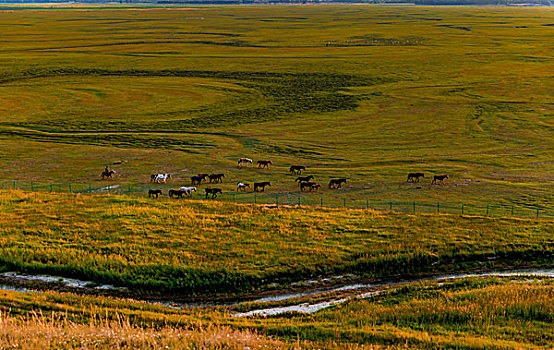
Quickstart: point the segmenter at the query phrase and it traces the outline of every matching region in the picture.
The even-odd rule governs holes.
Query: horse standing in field
[[[257,163],[257,167],[260,168],[269,168],[269,165],[272,165],[272,161],[268,160],[258,160]]]
[[[217,174],[210,174],[209,177],[210,183],[221,183],[222,181],[222,179],[225,175],[221,173]]]
[[[308,182],[313,179],[314,179],[314,176],[312,175],[308,175],[310,176],[298,177],[295,181],[300,183],[304,182]]]
[[[179,190],[184,191],[186,195],[192,198],[192,192],[196,192],[197,190],[197,188],[195,187],[180,187]]]
[[[193,185],[198,184],[196,185],[200,185],[202,180],[204,180],[210,175],[206,174],[198,174],[200,175],[191,176],[191,184]]]
[[[250,188],[250,184],[248,183],[238,182],[237,185],[237,191],[240,192],[245,192],[247,188]]]
[[[294,165],[290,167],[289,172],[293,174],[301,174],[302,170],[304,170],[306,169],[305,166],[299,165]]]
[[[205,188],[205,192],[206,194],[205,198],[207,199],[209,194],[211,194],[213,199],[217,197],[217,193],[222,193],[222,190],[219,188]]]
[[[424,173],[409,173],[407,177],[407,181],[405,182],[410,182],[414,183],[416,182],[420,182],[420,177],[425,177]]]
[[[441,184],[444,184],[444,180],[447,179],[448,179],[448,175],[434,175],[432,182],[432,184],[436,184],[438,180]]]
[[[303,191],[304,191],[305,188],[307,188],[311,190],[312,186],[317,184],[314,182],[303,182],[301,183],[300,184],[300,190]]]
[[[268,181],[264,181],[266,182],[256,182],[255,181],[253,189],[255,193],[256,192],[261,188],[261,191],[265,191],[265,187],[267,186],[271,186],[270,182]]]
[[[167,180],[171,178],[171,174],[158,174],[154,177],[154,181],[152,182],[158,183],[162,183],[160,182],[166,183]]]
[[[169,190],[168,194],[170,198],[173,198],[173,196],[176,196],[176,198],[183,198],[183,195],[186,194],[185,191],[180,190],[176,190],[170,189],[172,190]]]
[[[101,173],[101,177],[104,181],[105,178],[105,180],[113,178],[113,176],[116,172],[113,170],[105,170]]]
[[[150,189],[148,193],[148,197],[151,198],[155,196],[155,198],[158,198],[158,195],[162,195],[162,191],[158,189]]]
[[[248,166],[248,165],[253,163],[253,160],[248,158],[242,158],[238,159],[238,166],[240,167],[244,166]]]
[[[329,183],[328,188],[342,188],[342,184],[347,182],[345,178],[341,178],[337,179],[331,179]]]

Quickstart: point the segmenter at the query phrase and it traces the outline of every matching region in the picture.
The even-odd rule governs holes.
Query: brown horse
[[[264,182],[255,182],[253,188],[254,192],[257,192],[260,187],[261,189],[261,191],[265,191],[265,187],[267,186],[271,186],[270,182],[268,181]]]
[[[104,179],[109,179],[113,178],[113,176],[116,172],[113,170],[109,170],[107,171],[103,171],[101,174],[101,178]]]
[[[312,175],[308,175],[310,176],[298,177],[295,181],[300,183],[304,182],[308,182],[313,179],[314,179],[314,176]]]
[[[342,188],[342,184],[347,182],[345,178],[340,178],[336,179],[331,179],[328,186],[330,188]]]
[[[210,174],[209,177],[209,182],[212,183],[221,183],[222,181],[222,179],[225,175],[221,173],[219,174]]]
[[[444,184],[444,180],[447,179],[448,179],[448,175],[434,175],[432,182],[432,184],[436,184],[438,180],[441,184]]]
[[[199,174],[195,176],[191,176],[191,184],[193,185],[197,184],[200,185],[202,180],[206,180],[207,176],[208,177],[210,176],[207,174]]]
[[[155,196],[155,198],[158,198],[158,195],[162,195],[162,191],[158,189],[150,189],[148,193],[148,197],[150,198]]]
[[[217,193],[222,193],[222,190],[219,188],[205,188],[205,192],[206,194],[205,198],[207,199],[209,194],[211,194],[213,199],[217,197]]]
[[[300,190],[303,191],[304,191],[305,188],[307,188],[311,190],[311,187],[317,183],[313,182],[303,182],[301,183],[300,184]]]
[[[420,177],[425,177],[424,173],[409,173],[406,182],[412,182],[412,183],[416,182],[420,182]]]
[[[258,160],[257,162],[258,168],[269,168],[269,165],[272,165],[272,161],[268,160]]]
[[[173,198],[173,196],[176,196],[176,198],[183,198],[183,195],[187,194],[186,191],[180,190],[176,190],[170,189],[172,190],[169,190],[168,194],[170,198]]]
[[[306,169],[305,166],[299,165],[294,165],[290,167],[289,172],[293,174],[301,174],[302,170],[304,170]]]

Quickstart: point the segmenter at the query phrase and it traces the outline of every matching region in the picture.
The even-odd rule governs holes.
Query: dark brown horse
[[[257,163],[258,168],[269,168],[269,165],[272,165],[272,161],[268,160],[258,160]]]
[[[211,194],[213,199],[217,197],[217,193],[222,193],[222,190],[219,188],[205,188],[205,192],[206,194],[205,198],[207,199],[209,194]]]
[[[268,181],[264,182],[255,182],[253,188],[254,192],[257,192],[260,187],[261,189],[261,191],[265,191],[265,187],[267,186],[271,186],[270,182]]]
[[[199,174],[195,176],[191,176],[191,184],[193,185],[197,184],[200,185],[202,180],[206,180],[206,178],[210,175],[206,174]]]
[[[424,173],[409,173],[407,178],[407,182],[420,182],[420,177],[425,177]]]
[[[432,184],[436,184],[438,180],[441,184],[444,184],[444,180],[447,179],[448,179],[448,175],[434,175],[432,182]]]
[[[209,177],[209,182],[212,183],[221,183],[222,181],[222,179],[225,175],[221,173],[217,174],[210,174]]]
[[[300,190],[303,191],[304,191],[305,188],[307,188],[311,190],[311,187],[317,183],[313,182],[303,182],[301,183],[300,184]]]
[[[176,190],[170,189],[172,190],[169,190],[168,194],[170,198],[173,198],[173,196],[176,196],[176,198],[183,198],[183,194],[184,195],[188,192],[181,190]]]
[[[304,170],[306,169],[305,166],[299,165],[294,165],[290,167],[289,172],[293,174],[301,174],[302,170]]]
[[[162,190],[156,189],[150,189],[148,193],[149,198],[153,197],[158,198],[158,195],[162,195]]]
[[[304,182],[308,182],[313,179],[314,179],[314,176],[312,175],[308,175],[310,176],[298,177],[295,181],[300,183]]]
[[[102,180],[103,179],[109,179],[113,178],[113,176],[116,172],[114,170],[110,170],[106,171],[106,170],[101,173]]]
[[[347,182],[345,178],[340,178],[336,179],[331,179],[328,186],[330,188],[342,188],[342,184]]]

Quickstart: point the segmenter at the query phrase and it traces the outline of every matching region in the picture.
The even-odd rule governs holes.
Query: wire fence
[[[346,193],[339,194],[295,193],[236,192],[225,192],[217,195],[216,200],[247,204],[261,204],[279,206],[304,206],[330,208],[363,209],[370,209],[378,211],[409,213],[442,213],[475,216],[484,216],[544,219],[554,219],[554,211],[552,207],[516,204],[510,203],[482,203],[403,201],[370,197],[364,198],[363,193],[356,196],[350,196]],[[0,189],[7,190],[11,189],[35,192],[71,193],[89,195],[103,195],[107,194],[141,196],[147,196],[149,190],[159,188],[157,184],[146,185],[142,184],[84,183],[64,183],[25,181],[12,180],[0,182]],[[190,197],[192,199],[212,199],[212,195],[205,195],[201,190]],[[167,186],[167,190],[172,188]]]

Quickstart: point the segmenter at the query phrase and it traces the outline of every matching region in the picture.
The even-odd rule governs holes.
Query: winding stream
[[[351,295],[333,299],[312,303],[307,302],[295,305],[262,308],[241,313],[232,313],[236,317],[261,316],[272,316],[290,312],[311,313],[354,299],[360,299],[372,297],[381,293],[383,289],[411,283],[434,281],[442,281],[475,277],[517,277],[524,276],[550,278],[554,278],[554,268],[548,269],[525,269],[449,274],[443,274],[419,278],[408,279],[386,282],[345,284],[339,287],[325,288],[315,288],[302,292],[274,295],[250,300],[231,303],[179,303],[163,300],[146,301],[153,304],[162,304],[171,308],[178,308],[215,307],[219,306],[230,307],[253,303],[281,302],[306,297],[316,297],[326,293],[346,291],[353,291]],[[19,274],[12,272],[6,272],[0,276],[21,280],[47,282],[56,282],[72,288],[85,288],[95,284],[91,282],[49,275],[37,275]],[[7,285],[0,285],[0,289],[22,292],[36,292],[36,290],[15,287]],[[109,285],[94,286],[95,289],[126,289],[123,287],[116,287]],[[314,281],[308,281],[309,285]]]

